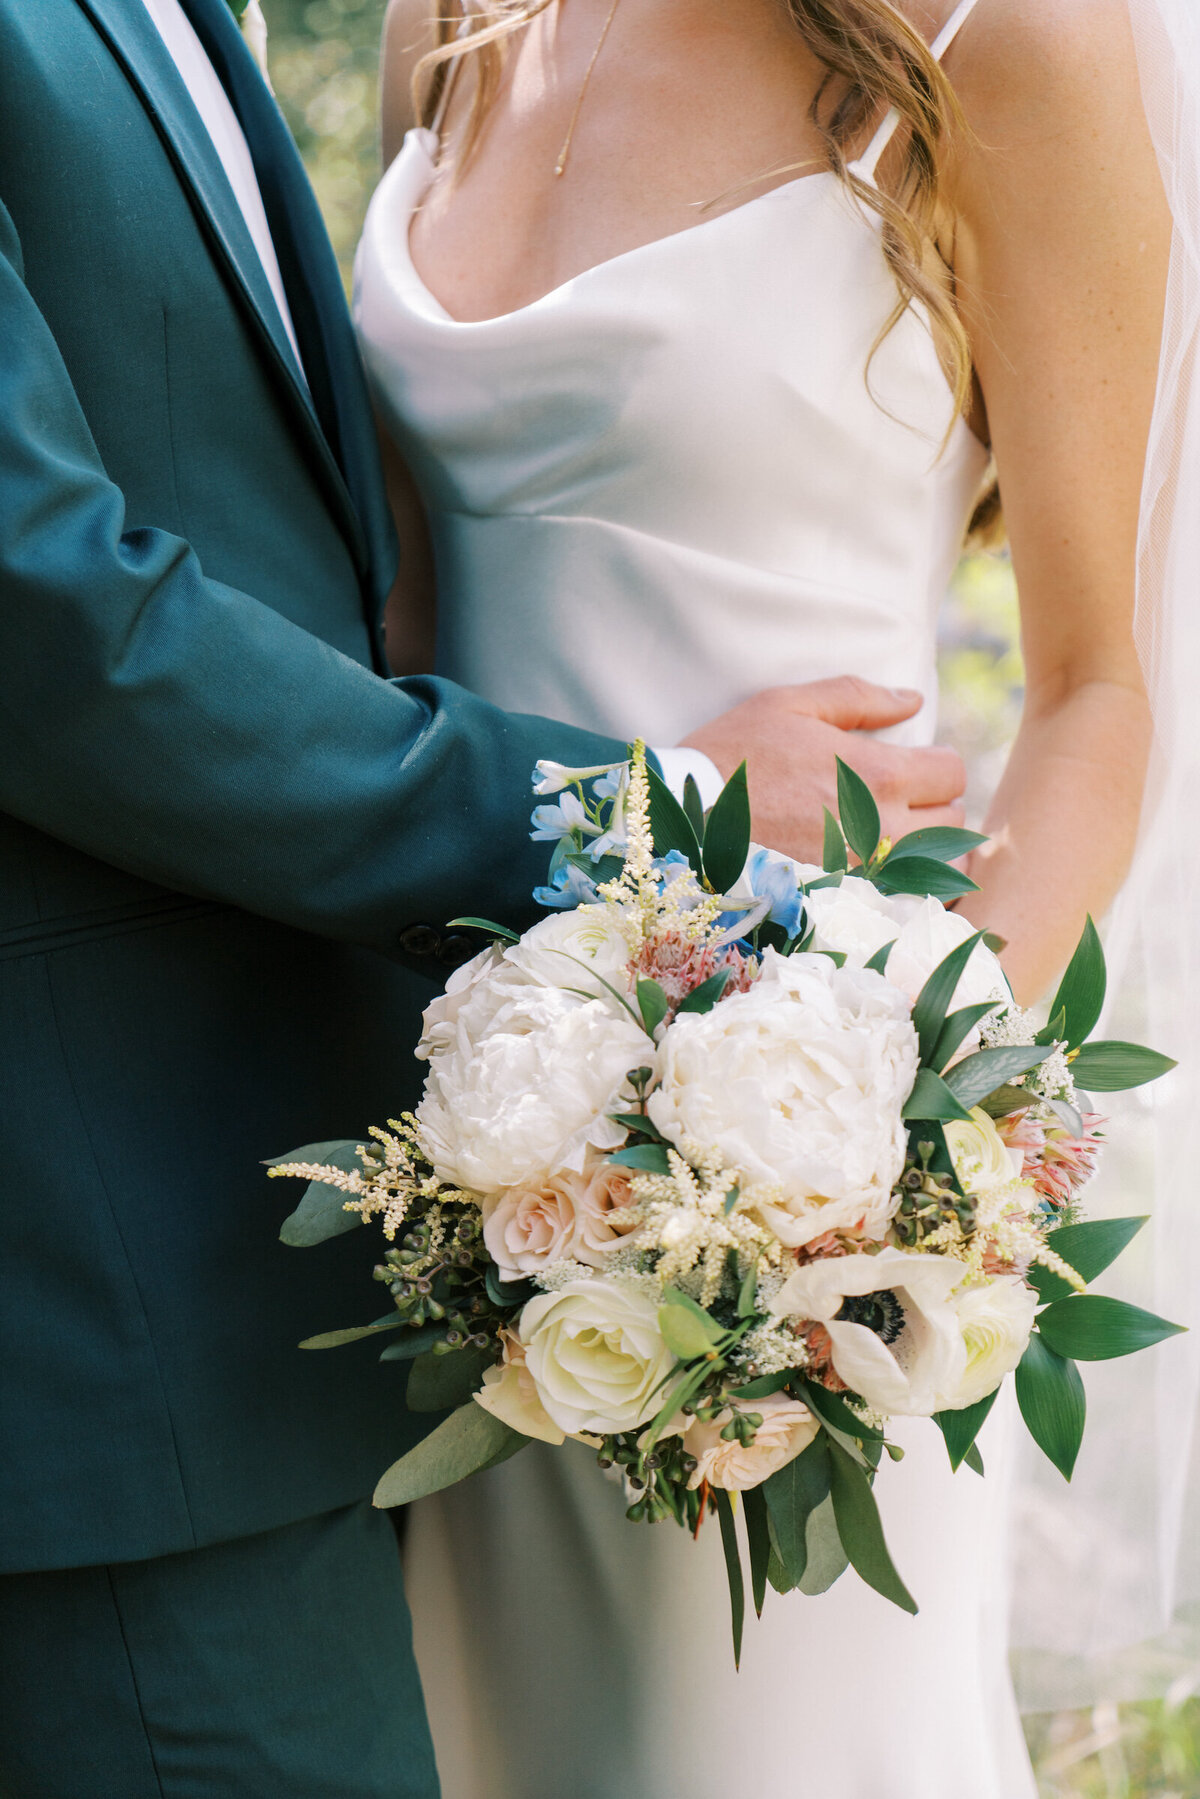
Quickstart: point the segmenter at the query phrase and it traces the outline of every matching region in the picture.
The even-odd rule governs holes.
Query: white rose
[[[957,1385],[940,1396],[938,1409],[958,1410],[974,1404],[994,1391],[1008,1373],[1014,1371],[1028,1345],[1039,1300],[1034,1290],[1018,1277],[1002,1276],[963,1291],[955,1296],[954,1305],[966,1355],[965,1368]]]
[[[477,1404],[522,1434],[559,1446],[565,1441],[565,1433],[550,1419],[541,1403],[535,1382],[527,1369],[524,1346],[510,1332],[504,1331],[504,1361],[485,1372],[483,1388],[473,1396]]]
[[[583,988],[598,997],[606,995],[601,979],[622,994],[632,991],[634,983],[629,968],[630,948],[618,925],[620,913],[608,906],[584,905],[572,910],[550,914],[524,934],[518,943],[504,950],[504,962],[530,979],[554,988]]]
[[[791,1275],[770,1304],[773,1314],[822,1324],[829,1337],[832,1364],[840,1379],[873,1408],[885,1414],[928,1416],[942,1407],[944,1393],[958,1391],[968,1356],[951,1294],[962,1275],[961,1263],[932,1254],[907,1254],[891,1247],[876,1253],[817,1259]]]
[[[483,1200],[483,1240],[502,1277],[511,1281],[533,1275],[554,1262],[567,1258],[596,1267],[624,1238],[621,1215],[631,1196],[627,1172],[593,1156],[583,1171],[560,1170],[541,1185],[511,1188]]]
[[[881,1236],[896,1208],[892,1192],[903,1166],[907,1139],[901,1115],[916,1074],[918,1050],[906,1000],[875,972],[838,968],[823,955],[780,956],[768,949],[759,981],[747,992],[723,1000],[706,1015],[682,1014],[669,1026],[662,1044],[662,1086],[649,1098],[649,1113],[656,1126],[677,1146],[688,1140],[720,1151],[745,1184],[780,1189],[757,1203],[763,1219],[785,1244],[801,1245],[830,1229],[857,1228]]]
[[[532,984],[523,973],[507,964],[489,977],[477,979],[453,1014],[453,1043],[431,1047],[430,1070],[416,1116],[425,1150],[440,1179],[484,1195],[515,1186],[539,1185],[562,1169],[582,1170],[588,1147],[610,1151],[624,1140],[624,1131],[606,1116],[632,1103],[625,1077],[629,1069],[654,1063],[654,1045],[630,1015],[610,999],[586,1001],[561,989]]]
[[[971,1109],[971,1120],[950,1120],[944,1126],[947,1144],[958,1180],[966,1192],[977,1195],[999,1185],[1008,1185],[1023,1175],[1024,1153],[1005,1144],[990,1116],[979,1106]]]
[[[906,895],[884,895],[869,881],[849,875],[836,887],[818,889],[807,897],[808,915],[815,930],[814,947],[842,952],[851,966],[860,967],[888,943],[894,943],[887,964],[887,978],[914,1002],[934,969],[960,944],[974,933],[975,927],[935,899]],[[988,1001],[1011,1005],[1012,996],[998,958],[982,942],[976,946],[955,990],[950,1010]],[[977,1047],[978,1035],[973,1032],[965,1047]]]
[[[744,1447],[737,1441],[723,1441],[721,1433],[733,1414],[727,1409],[709,1423],[693,1419],[683,1436],[684,1448],[698,1463],[687,1484],[696,1489],[707,1479],[709,1486],[730,1491],[743,1491],[758,1485],[798,1456],[816,1436],[820,1425],[805,1405],[781,1394],[746,1403],[743,1408],[763,1417],[752,1444]]]
[[[519,1328],[527,1365],[546,1413],[567,1435],[620,1433],[648,1422],[663,1404],[662,1384],[676,1363],[658,1328],[658,1301],[629,1282],[596,1277],[570,1282],[557,1291],[529,1301],[521,1313]]]

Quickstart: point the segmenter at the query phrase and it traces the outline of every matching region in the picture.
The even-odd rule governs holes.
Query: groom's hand
[[[924,696],[912,690],[884,688],[850,675],[806,684],[764,690],[684,739],[684,746],[706,753],[726,780],[743,760],[747,760],[755,839],[802,861],[819,863],[822,859],[825,808],[837,813],[836,758],[840,757],[863,776],[878,802],[884,834],[894,839],[929,825],[962,825],[966,770],[959,755],[944,747],[901,747],[865,734],[901,723],[919,712]]]

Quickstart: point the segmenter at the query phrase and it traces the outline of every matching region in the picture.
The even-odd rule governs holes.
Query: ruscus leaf
[[[703,870],[705,878],[714,893],[724,894],[736,883],[745,866],[751,841],[751,813],[748,793],[746,765],[744,761],[726,783],[708,815],[703,838]]]
[[[1135,1353],[1182,1332],[1185,1328],[1139,1308],[1106,1296],[1086,1294],[1056,1301],[1038,1314],[1037,1327],[1046,1344],[1061,1356],[1086,1361],[1114,1359]]]
[[[974,1446],[978,1435],[998,1396],[996,1391],[969,1407],[934,1414],[934,1421],[942,1432],[952,1467],[956,1471],[961,1466]]]
[[[913,1022],[918,1034],[921,1060],[928,1063],[944,1026],[956,989],[982,934],[975,933],[946,956],[927,979],[914,1005]]]
[[[979,1104],[998,1089],[1044,1062],[1052,1051],[1044,1046],[1013,1046],[981,1050],[964,1059],[946,1072],[945,1081],[960,1102],[968,1107]],[[1036,1096],[1030,1093],[1025,1101],[1031,1105]]]
[[[1081,1377],[1075,1363],[1057,1353],[1035,1329],[1017,1370],[1015,1380],[1019,1408],[1034,1440],[1067,1480],[1071,1478],[1081,1443],[1086,1419],[1086,1398]]]
[[[1094,1092],[1123,1091],[1154,1081],[1172,1070],[1177,1064],[1170,1058],[1143,1046],[1115,1040],[1084,1043],[1071,1065],[1072,1077],[1079,1088]]]
[[[881,827],[877,804],[866,783],[847,763],[837,757],[838,804],[841,828],[849,845],[864,865],[870,862],[880,843]]]
[[[919,1609],[894,1567],[887,1547],[877,1506],[868,1475],[837,1443],[830,1445],[831,1496],[839,1535],[851,1563],[862,1579],[876,1591],[914,1616]]]
[[[838,821],[829,810],[824,808],[823,870],[827,873],[845,873],[848,867],[848,858],[846,841]]]
[[[719,1488],[714,1493],[728,1578],[735,1667],[740,1665],[745,1609],[744,1581],[737,1538],[735,1518],[729,1493]]]
[[[970,1112],[957,1097],[947,1082],[930,1068],[922,1067],[918,1071],[913,1090],[905,1106],[903,1115],[906,1120],[933,1120],[938,1121],[961,1120],[970,1121]]]
[[[650,798],[650,824],[656,855],[665,856],[674,850],[682,853],[696,872],[700,873],[702,865],[699,842],[685,810],[654,768],[648,765],[647,770]]]
[[[1149,1220],[1146,1216],[1137,1217],[1093,1220],[1056,1229],[1047,1238],[1047,1245],[1089,1283],[1111,1265]],[[1030,1269],[1027,1277],[1044,1303],[1070,1297],[1075,1290],[1068,1282],[1048,1268],[1035,1264]]]
[[[1079,943],[1049,1009],[1052,1020],[1061,1010],[1065,1015],[1065,1039],[1069,1049],[1076,1049],[1084,1042],[1099,1020],[1106,996],[1107,976],[1104,951],[1093,920],[1089,915]]]

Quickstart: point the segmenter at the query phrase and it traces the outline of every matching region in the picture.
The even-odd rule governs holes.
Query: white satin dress
[[[896,735],[928,742],[934,727],[936,620],[986,457],[953,405],[925,322],[908,314],[866,366],[896,296],[875,227],[829,174],[796,179],[680,233],[615,257],[514,313],[479,323],[456,323],[421,282],[408,252],[409,223],[432,176],[433,133],[413,131],[374,198],[359,255],[356,316],[377,401],[417,477],[431,520],[439,584],[439,671],[505,707],[668,743],[762,687],[848,672],[927,694],[925,712]],[[733,1670],[724,1571],[715,1527],[694,1546],[675,1526],[627,1524],[622,1497],[583,1448],[535,1445],[505,1465],[412,1508],[406,1560],[416,1639],[446,1799],[1033,1799],[1035,1790],[1005,1663],[1007,1411],[1000,1407],[981,1441],[990,1477],[951,1473],[938,1432],[925,1421],[900,1426],[906,1461],[884,1466],[877,1488],[895,1561],[922,1606],[915,1621],[867,1590],[851,1571],[822,1598],[770,1596],[762,1623],[748,1622],[741,1675]],[[883,137],[860,166],[870,175]]]

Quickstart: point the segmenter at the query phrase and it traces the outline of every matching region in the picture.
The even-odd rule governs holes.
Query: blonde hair
[[[972,358],[967,334],[954,304],[936,239],[947,141],[963,121],[953,87],[924,40],[889,0],[784,0],[793,26],[824,72],[809,109],[831,170],[880,219],[882,248],[896,283],[897,301],[876,342],[876,350],[915,301],[926,311],[953,390],[956,416],[966,413],[972,392]],[[438,19],[438,46],[421,59],[414,74],[414,101],[418,117],[428,125],[435,117],[454,62],[470,53],[476,58],[476,79],[458,155],[460,172],[469,162],[498,89],[507,39],[553,4],[555,0],[470,0],[470,11]],[[884,108],[898,113],[901,163],[886,189],[863,179],[852,166],[852,154],[868,124]],[[993,481],[981,497],[971,527],[973,536],[995,540],[1000,500]]]

